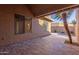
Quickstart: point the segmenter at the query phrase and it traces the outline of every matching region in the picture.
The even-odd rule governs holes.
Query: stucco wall
[[[75,27],[76,31],[75,29],[76,39],[78,42],[79,44],[79,8],[78,8],[74,10],[76,10],[76,16],[75,14],[76,20],[76,25]]]
[[[25,5],[0,5],[0,45],[5,45],[16,42],[20,42],[20,41],[29,39],[34,38],[40,36],[49,34],[49,32],[43,31],[40,26],[38,22],[38,19],[33,17],[32,13],[31,13]],[[18,14],[24,15],[26,17],[31,16],[32,18],[32,33],[16,34],[18,35],[15,34],[14,28],[15,30],[14,21],[14,15],[15,13]]]
[[[46,31],[51,32],[51,23],[53,22],[45,20],[40,18],[39,20],[38,18],[39,22],[39,23],[43,30],[44,28],[45,30],[44,26],[45,21],[47,23],[46,26],[47,27]]]

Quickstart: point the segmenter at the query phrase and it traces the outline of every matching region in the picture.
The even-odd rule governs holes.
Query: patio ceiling
[[[72,7],[77,5],[71,4],[31,4],[27,5],[27,6],[31,12],[32,12],[35,17],[43,16],[46,15],[50,14],[59,10],[60,11],[63,9],[67,9]]]

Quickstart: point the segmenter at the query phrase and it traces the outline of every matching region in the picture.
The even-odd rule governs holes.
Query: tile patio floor
[[[4,47],[0,47],[0,54],[6,54],[4,55],[9,54],[14,55],[18,54],[19,55],[23,54],[24,56],[24,54],[27,55],[69,55],[73,54],[71,55],[75,54],[79,54],[79,46],[72,45],[68,44],[65,44],[64,42],[67,38],[68,37],[64,36],[52,33],[51,35],[44,37],[42,37],[34,39],[28,40],[21,42],[10,45]]]

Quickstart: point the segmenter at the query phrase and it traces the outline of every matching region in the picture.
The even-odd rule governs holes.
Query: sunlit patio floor
[[[19,54],[32,55],[66,55],[75,54],[79,54],[79,46],[77,46],[69,44],[64,43],[65,40],[68,39],[67,36],[60,35],[58,34],[52,33],[51,35],[43,37],[41,37],[34,39],[28,40],[21,42],[20,42],[13,44],[3,47],[0,47],[0,54],[13,54],[11,55],[15,54]]]

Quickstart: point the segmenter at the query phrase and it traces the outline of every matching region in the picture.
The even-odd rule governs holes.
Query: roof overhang
[[[73,4],[31,4],[27,5],[27,6],[31,12],[32,12],[35,17],[39,17],[52,14],[54,13],[63,11],[71,9],[75,7],[79,7],[79,5]]]
[[[49,21],[50,22],[54,22],[50,19],[45,17],[41,17],[40,19]]]

